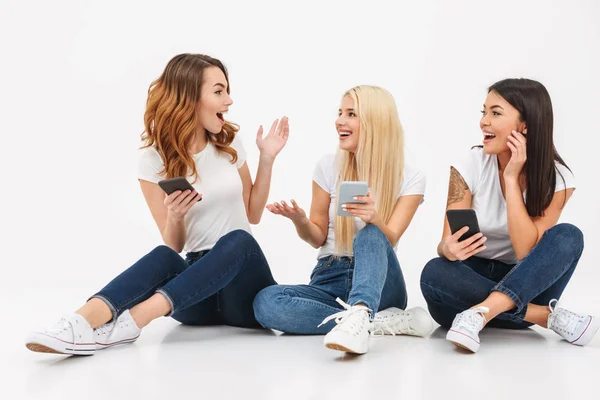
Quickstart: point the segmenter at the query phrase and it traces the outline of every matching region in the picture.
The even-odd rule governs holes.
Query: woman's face
[[[197,108],[199,123],[205,130],[214,134],[220,133],[225,123],[223,114],[227,112],[229,107],[233,102],[230,96],[227,92],[227,81],[223,72],[217,67],[211,67],[204,70],[203,82],[201,90],[200,99]]]
[[[480,127],[482,131],[484,151],[487,154],[499,154],[510,150],[507,144],[508,138],[513,130],[526,134],[526,124],[520,120],[520,113],[510,104],[496,92],[493,91],[489,93],[483,106],[482,115],[480,122]]]
[[[355,108],[354,100],[349,96],[345,96],[342,101],[336,122],[336,129],[338,133],[340,149],[351,152],[357,152],[360,132],[360,120],[357,114],[357,110]]]

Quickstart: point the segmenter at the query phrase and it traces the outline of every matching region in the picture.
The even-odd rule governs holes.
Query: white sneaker
[[[345,310],[332,315],[323,320],[320,326],[335,318],[337,325],[324,337],[324,343],[327,348],[358,354],[363,354],[368,351],[369,331],[372,325],[370,322],[370,311],[367,307],[358,305],[352,307],[337,297],[336,301],[343,306]]]
[[[547,326],[556,333],[572,344],[583,346],[590,342],[600,327],[600,320],[589,315],[585,315],[577,314],[571,311],[558,307],[558,301],[554,299],[549,302],[549,308],[551,312],[548,318]],[[554,301],[556,306],[551,306]]]
[[[481,314],[489,312],[488,307],[476,307],[478,308],[466,310],[456,315],[451,328],[450,329],[447,334],[446,339],[452,342],[456,345],[476,353],[480,346],[479,333],[482,329],[485,323],[485,317]]]
[[[373,322],[374,327],[371,333],[374,336],[384,335],[388,334],[395,335],[408,335],[424,337],[428,335],[433,329],[433,324],[430,316],[423,308],[417,307],[407,310],[403,310],[395,307],[391,307],[376,313]]]
[[[95,351],[96,347],[94,339],[94,331],[86,320],[80,314],[72,313],[63,317],[60,321],[50,328],[42,332],[36,332],[32,333],[27,337],[26,346],[29,350],[36,352],[78,355],[93,355]]]
[[[126,310],[116,319],[118,320],[106,324],[94,330],[95,342],[95,349],[100,350],[122,344],[132,343],[140,336],[141,330],[136,324],[128,310]]]

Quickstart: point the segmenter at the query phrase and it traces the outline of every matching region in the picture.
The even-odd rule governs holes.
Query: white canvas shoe
[[[357,354],[364,354],[368,351],[369,331],[372,325],[370,321],[370,310],[364,306],[357,305],[350,306],[337,297],[336,301],[343,306],[345,310],[332,315],[326,318],[319,326],[323,325],[334,318],[337,324],[324,338],[324,343],[327,348]]]
[[[377,312],[373,320],[373,329],[371,333],[373,336],[386,335],[408,335],[424,337],[431,333],[433,329],[433,322],[427,311],[420,307],[404,310],[395,307],[391,307],[384,310]]]
[[[476,307],[478,308],[466,310],[456,315],[451,328],[450,329],[447,334],[446,339],[458,346],[464,348],[473,352],[477,352],[480,346],[479,333],[483,328],[485,324],[485,317],[481,314],[489,312],[488,307]]]
[[[100,350],[122,344],[132,343],[135,342],[140,335],[141,331],[137,326],[128,309],[117,318],[117,320],[106,324],[94,330],[95,344],[95,349]]]
[[[54,325],[45,331],[31,333],[26,340],[26,347],[30,350],[35,352],[78,355],[93,355],[96,348],[94,337],[94,331],[86,320],[80,314],[72,313],[65,316]]]
[[[600,327],[600,320],[589,315],[578,314],[560,307],[558,307],[558,301],[554,299],[550,301],[549,306],[551,312],[548,318],[547,327],[562,337],[570,343],[576,345],[584,346],[590,342]]]

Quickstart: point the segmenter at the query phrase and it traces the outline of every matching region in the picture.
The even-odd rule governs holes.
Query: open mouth
[[[217,116],[221,121],[222,122],[226,121],[224,119],[223,113],[218,113],[216,114]]]
[[[352,135],[352,132],[350,131],[339,131],[338,134],[339,132],[340,139],[348,137]]]
[[[496,135],[491,133],[484,132],[484,143],[490,142],[492,140],[496,137]]]

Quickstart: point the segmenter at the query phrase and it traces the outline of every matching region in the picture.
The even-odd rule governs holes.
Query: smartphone
[[[459,242],[464,240],[480,232],[480,230],[476,214],[473,209],[454,209],[450,210],[447,210],[446,213],[452,234],[456,233],[458,231],[464,227],[468,225],[469,230],[459,238]]]
[[[188,180],[182,177],[173,178],[159,181],[158,184],[165,193],[169,195],[178,190],[183,191],[187,190],[194,191],[194,187],[190,184]],[[198,201],[202,200],[201,196]]]
[[[338,200],[338,205],[337,214],[340,216],[352,216],[352,215],[343,210],[341,206],[346,203],[363,204],[365,203],[362,201],[354,200],[354,196],[366,196],[368,193],[368,183],[360,181],[345,181],[340,183],[339,187]]]

